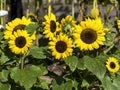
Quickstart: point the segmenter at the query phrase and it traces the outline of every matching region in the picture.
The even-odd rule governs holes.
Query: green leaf
[[[8,60],[9,62],[9,59],[3,52],[0,58],[1,65],[2,64],[3,64],[7,62]]]
[[[81,87],[87,87],[88,88],[90,84],[84,79],[83,79]]]
[[[29,69],[24,70],[20,70],[20,69],[16,67],[11,70],[11,74],[10,75],[11,77],[15,82],[20,84],[20,86],[24,86],[26,90],[28,90],[32,87],[35,82],[36,82],[37,78],[38,77],[42,76],[44,72],[43,73],[43,69],[42,71],[39,67],[33,65],[28,68]]]
[[[71,80],[64,83],[58,84],[54,79],[52,85],[53,85],[52,90],[72,90],[73,86],[72,81]]]
[[[120,83],[120,77],[117,77],[117,78],[113,80],[113,84],[114,86],[112,90],[120,90],[120,85],[119,87]]]
[[[105,64],[104,64],[103,60],[96,58],[98,59],[94,58],[90,58],[89,56],[84,56],[86,57],[83,57],[85,61],[85,67],[94,74],[100,79],[102,79],[104,77],[106,70]]]
[[[82,60],[81,57],[78,61],[77,68],[81,70],[85,70],[86,69],[85,65],[85,61],[82,57]]]
[[[7,70],[2,70],[1,74],[1,78],[5,81],[9,80],[8,79],[9,71]]]
[[[103,88],[105,89],[103,90],[117,90],[115,89],[110,89],[112,88],[112,84],[110,78],[107,76],[105,77],[101,80]]]
[[[24,29],[27,30],[28,33],[31,34],[40,26],[36,23],[32,23],[30,24]]]
[[[69,56],[71,57],[67,57],[65,60],[65,63],[69,66],[72,72],[76,69],[78,61],[78,58],[75,56]]]
[[[0,83],[0,90],[11,90],[11,86],[8,84],[4,84]]]
[[[47,57],[44,55],[43,48],[41,47],[34,46],[30,49],[30,53],[34,58],[41,59],[45,59]]]
[[[40,88],[45,89],[49,89],[49,82],[48,82],[45,80],[41,80],[40,82],[40,86],[39,84]]]

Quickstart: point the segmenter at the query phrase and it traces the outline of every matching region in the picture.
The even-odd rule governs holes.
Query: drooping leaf
[[[78,61],[78,58],[75,56],[69,56],[71,57],[67,57],[65,60],[65,63],[69,66],[72,72],[76,69]]]
[[[34,58],[41,59],[45,59],[47,57],[44,55],[43,48],[41,47],[34,46],[30,49],[30,53]]]

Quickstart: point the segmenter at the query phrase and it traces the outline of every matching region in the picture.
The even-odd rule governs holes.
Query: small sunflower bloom
[[[53,13],[51,13],[49,14],[44,16],[45,21],[43,23],[44,26],[45,24],[43,34],[44,34],[46,35],[44,36],[50,40],[55,37],[53,36],[56,36],[56,33],[61,30],[59,28],[59,23],[57,22],[56,17]]]
[[[109,57],[107,60],[106,65],[107,69],[111,72],[115,73],[118,72],[119,68],[120,68],[119,63],[117,59],[113,57]]]
[[[33,13],[28,13],[28,18],[32,19],[31,20],[31,21],[35,22],[39,21],[38,20],[37,16]]]
[[[105,33],[104,29],[103,24],[99,18],[95,19],[91,19],[89,18],[84,21],[81,21],[80,25],[77,25],[76,27],[76,31],[73,33],[74,43],[80,50],[91,50],[89,51],[96,49],[97,49],[101,46],[99,45],[104,45],[105,37]]]
[[[67,57],[68,56],[72,55],[72,50],[73,52],[72,46],[72,42],[71,38],[68,38],[68,36],[64,34],[60,33],[61,34],[57,35],[57,37],[52,39],[49,43],[49,49],[50,49],[52,53],[52,57],[53,56],[57,59],[62,59],[63,57],[63,59]]]
[[[27,52],[29,48],[32,44],[32,40],[30,36],[29,35],[26,30],[17,30],[17,31],[12,34],[14,35],[11,35],[10,39],[8,43],[9,43],[9,47],[12,52],[16,54],[23,54]]]
[[[70,15],[68,15],[64,18],[62,18],[60,25],[60,27],[63,33],[68,34],[72,33],[76,24],[76,20]]]

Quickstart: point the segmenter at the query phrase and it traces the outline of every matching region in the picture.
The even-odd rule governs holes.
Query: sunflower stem
[[[49,4],[48,9],[48,14],[52,13],[51,12],[51,0],[48,0],[48,6]]]
[[[24,60],[23,55],[20,55],[21,67],[21,69],[24,69]]]
[[[109,48],[104,51],[104,54],[107,54],[114,46],[114,44],[112,44]]]

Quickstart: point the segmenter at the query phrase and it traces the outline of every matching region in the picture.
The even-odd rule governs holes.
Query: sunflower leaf
[[[106,68],[104,64],[104,61],[99,58],[95,59],[97,58],[92,58],[88,56],[84,56],[86,57],[83,57],[85,61],[85,67],[94,74],[100,79],[104,78],[105,72],[106,72]],[[101,55],[101,57],[102,57],[102,56]]]
[[[44,71],[40,69],[42,68],[33,65],[28,68],[29,69],[22,70],[16,67],[11,70],[11,74],[10,75],[11,77],[15,82],[20,84],[20,86],[24,86],[25,89],[28,90],[32,87],[35,82],[36,82],[37,78],[38,77],[42,76],[44,72],[42,72]]]
[[[71,57],[67,57],[65,60],[65,63],[69,66],[72,72],[76,69],[78,61],[78,58],[75,56],[69,56]]]
[[[11,90],[11,86],[8,84],[4,84],[0,83],[0,90]]]
[[[33,34],[34,31],[38,29],[39,25],[36,23],[33,23],[29,24],[26,28],[25,26],[25,31],[26,29],[29,34]]]
[[[108,76],[104,77],[102,80],[101,78],[102,86],[104,89],[105,90],[117,90],[115,89],[111,89],[113,88],[113,84],[111,82],[110,78]]]
[[[7,62],[8,60],[9,62],[9,59],[3,52],[0,58],[1,65],[2,64],[3,64]]]
[[[46,57],[44,54],[43,49],[45,48],[34,46],[30,49],[30,53],[34,58],[41,59],[45,59]]]

